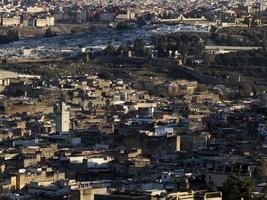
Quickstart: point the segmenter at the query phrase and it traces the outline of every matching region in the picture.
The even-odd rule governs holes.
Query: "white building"
[[[155,136],[160,136],[173,135],[174,133],[174,128],[172,127],[167,126],[169,125],[163,125],[159,126],[155,126]]]
[[[111,157],[105,156],[104,157],[100,157],[88,158],[87,161],[87,168],[92,169],[107,169],[109,167],[109,163],[113,160]]]

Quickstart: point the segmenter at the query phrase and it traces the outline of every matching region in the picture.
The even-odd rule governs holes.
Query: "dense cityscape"
[[[267,0],[79,0],[0,0],[0,200],[263,200],[267,198]]]

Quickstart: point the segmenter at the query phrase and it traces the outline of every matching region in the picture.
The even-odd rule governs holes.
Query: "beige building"
[[[183,151],[187,151],[191,152],[192,151],[196,151],[202,149],[206,149],[208,142],[208,141],[210,137],[209,133],[204,132],[198,135],[186,134],[181,136],[181,150]]]
[[[120,13],[116,16],[116,20],[120,21],[135,20],[136,18],[136,13],[133,11],[135,10],[129,9],[128,8],[127,12],[124,12]]]
[[[12,176],[1,176],[0,179],[0,194],[7,194],[11,191],[16,189],[16,176],[14,175],[10,175]]]
[[[169,194],[169,197],[171,197],[175,199],[182,200],[197,200],[195,199],[202,200],[222,200],[222,192],[215,192],[197,191],[191,191],[189,192],[181,192],[173,193]]]
[[[33,173],[25,173],[19,174],[17,175],[16,184],[16,188],[20,190],[24,187],[32,182],[37,182],[42,185],[47,185],[51,184],[60,180],[64,180],[65,178],[65,173],[56,172],[52,172],[42,171],[41,172]]]
[[[13,17],[2,17],[1,20],[1,25],[4,26],[19,26],[20,24],[20,18],[19,16],[15,16]]]
[[[208,92],[202,92],[200,93],[199,93],[193,96],[192,101],[194,103],[201,103],[209,101],[212,102],[220,102],[220,98],[219,94],[212,93]]]
[[[5,193],[9,193],[14,190],[20,190],[32,182],[37,182],[41,185],[48,185],[56,182],[65,179],[65,173],[55,172],[40,171],[35,173],[24,172],[12,175],[2,176],[0,178],[0,194]]]
[[[46,105],[42,103],[37,102],[39,103],[31,104],[22,104],[18,105],[10,104],[12,105],[7,105],[5,109],[5,114],[12,115],[10,114],[21,113],[25,112],[30,113],[41,112],[46,114],[54,112],[53,111],[53,107],[49,105]]]
[[[54,21],[55,21],[54,17],[48,17],[44,18],[39,18],[35,19],[35,26],[38,27],[43,27],[54,26]]]
[[[176,80],[178,81],[174,81],[167,85],[169,94],[178,95],[193,94],[195,91],[198,85],[199,84],[195,81],[181,80]]]
[[[40,163],[41,159],[41,155],[37,153],[38,154],[30,154],[24,155],[24,157],[22,163],[23,167],[26,168],[28,167],[37,165],[39,161]]]
[[[215,157],[207,158],[206,171],[206,181],[210,186],[217,187],[221,187],[225,181],[230,175],[234,175],[238,177],[243,181],[247,180],[255,176],[256,169],[256,163],[252,163],[254,162],[249,159],[247,159],[244,157],[234,156],[229,158],[219,157]]]
[[[97,194],[107,194],[107,188],[103,187],[95,188],[90,187],[87,187],[83,188],[76,188],[71,190],[71,200],[94,200],[94,195]]]
[[[29,6],[31,7],[27,7],[27,13],[38,13],[45,12],[49,11],[49,8],[45,7],[35,6]]]

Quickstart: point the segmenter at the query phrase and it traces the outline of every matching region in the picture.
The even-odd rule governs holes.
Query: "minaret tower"
[[[65,134],[69,133],[70,125],[70,107],[65,104],[64,102],[59,102],[61,103],[57,103],[54,107],[54,114],[56,126],[56,133],[61,134]]]

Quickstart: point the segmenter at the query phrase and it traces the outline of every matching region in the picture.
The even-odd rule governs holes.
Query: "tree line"
[[[11,29],[9,30],[8,30],[6,34],[4,34],[0,35],[0,44],[7,44],[11,42],[16,41],[19,39],[19,35],[17,30]]]

